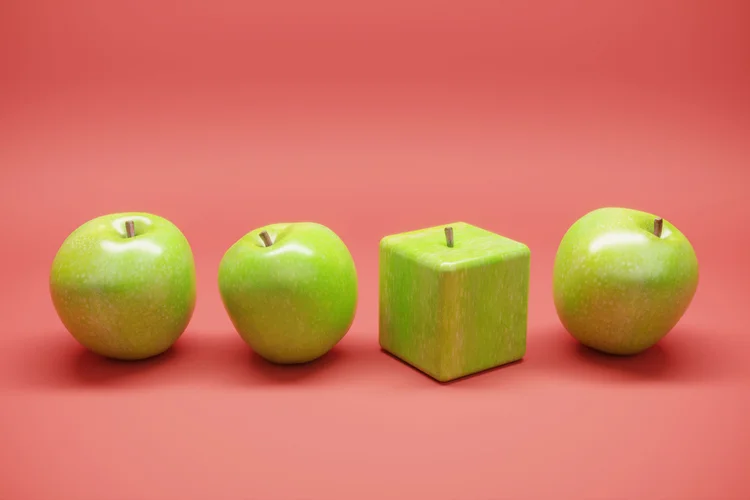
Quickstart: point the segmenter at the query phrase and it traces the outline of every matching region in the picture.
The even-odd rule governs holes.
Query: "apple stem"
[[[125,222],[125,224],[126,234],[127,238],[131,238],[135,236],[135,228],[134,221],[130,220],[129,220]]]
[[[452,248],[454,245],[454,239],[453,228],[451,227],[446,227],[444,231],[445,231],[445,234],[447,246]]]
[[[659,238],[661,238],[663,227],[663,219],[661,218],[656,218],[654,221],[654,235]]]
[[[263,242],[266,247],[270,247],[273,243],[270,236],[267,231],[262,231],[259,235]]]

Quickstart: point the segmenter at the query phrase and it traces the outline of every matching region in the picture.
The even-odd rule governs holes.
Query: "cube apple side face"
[[[380,244],[379,341],[382,348],[407,363],[437,379],[440,362],[439,356],[443,350],[438,321],[439,290],[440,286],[439,273],[433,268],[401,251],[386,238]]]
[[[439,324],[442,330],[440,335],[444,340],[438,376],[439,380],[448,381],[519,360],[525,355],[526,345],[530,258],[530,252],[526,246],[519,243],[517,249],[510,253],[506,251],[485,258],[468,266],[448,267],[440,273],[440,303]]]

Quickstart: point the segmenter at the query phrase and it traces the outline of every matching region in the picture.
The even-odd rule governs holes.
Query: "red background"
[[[588,498],[749,499],[750,338],[747,331],[749,206],[744,197],[750,177],[750,10],[747,1],[574,0],[315,2],[9,0],[0,5],[0,203],[3,244],[0,250],[0,499],[410,498],[495,499]],[[527,355],[523,362],[448,385],[438,384],[379,351],[377,340],[377,244],[382,235],[464,220],[527,243],[533,249]],[[49,265],[61,241],[78,225],[99,214],[138,209],[164,215],[182,228],[195,250],[200,295],[192,324],[172,352],[136,365],[110,362],[88,354],[62,329],[46,291]],[[551,271],[556,246],[569,225],[592,208],[617,205],[657,212],[689,236],[701,263],[701,284],[692,306],[676,329],[658,346],[638,357],[617,360],[582,349],[560,328],[551,299]],[[361,300],[353,330],[328,356],[308,366],[272,367],[251,354],[233,330],[220,302],[215,276],[222,253],[245,232],[268,222],[310,219],[330,226],[348,243],[359,268]]]

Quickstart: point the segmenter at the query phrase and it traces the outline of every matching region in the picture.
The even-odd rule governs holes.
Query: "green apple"
[[[166,219],[146,213],[118,213],[99,217],[85,223],[68,236],[55,256],[50,273],[50,290],[53,304],[63,324],[76,340],[93,352],[108,357],[126,360],[143,359],[157,355],[169,349],[186,329],[193,312],[196,299],[196,279],[194,261],[190,245],[178,228]]]
[[[344,242],[330,229],[317,223],[300,222],[272,224],[252,231],[232,245],[221,260],[218,276],[220,293],[227,312],[238,333],[257,354],[272,362],[282,364],[304,363],[322,356],[343,338],[353,322],[357,303],[357,277],[354,261]]]
[[[654,345],[674,327],[688,308],[697,289],[699,272],[697,259],[691,243],[674,225],[652,214],[625,208],[602,208],[588,213],[571,226],[561,241],[554,264],[553,279],[554,301],[559,318],[569,333],[584,345],[606,353],[624,355],[639,353]]]

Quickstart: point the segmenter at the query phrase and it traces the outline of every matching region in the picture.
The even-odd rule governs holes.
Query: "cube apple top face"
[[[530,249],[524,244],[469,224],[462,222],[455,223],[387,236],[381,240],[381,250],[388,249],[422,265],[440,272],[446,272],[480,266],[517,257],[529,257]],[[453,228],[453,247],[447,246],[445,231],[446,226]]]

